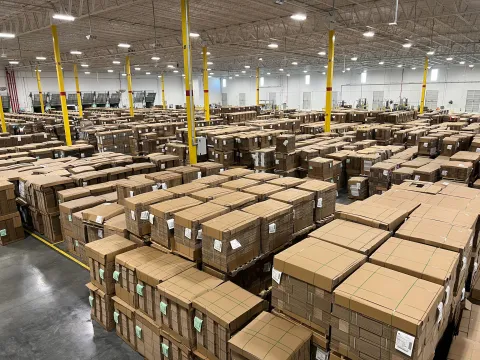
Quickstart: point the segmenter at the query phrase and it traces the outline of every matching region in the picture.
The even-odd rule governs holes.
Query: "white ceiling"
[[[211,70],[217,74],[238,73],[248,64],[252,67],[246,74],[252,73],[257,66],[276,73],[280,67],[291,73],[305,70],[322,71],[328,60],[317,52],[328,50],[328,28],[336,29],[335,65],[339,70],[348,67],[354,69],[377,68],[382,60],[387,68],[399,65],[422,67],[426,51],[435,50],[430,62],[435,65],[449,64],[456,66],[461,61],[480,65],[480,0],[399,0],[397,26],[389,26],[395,16],[395,0],[285,0],[281,6],[273,0],[190,0],[191,30],[200,34],[199,38],[192,38],[192,51],[194,71],[201,71],[201,49],[205,44],[210,52]],[[15,68],[29,68],[38,64],[44,69],[53,68],[53,50],[50,24],[57,24],[64,68],[68,69],[73,62],[90,64],[89,71],[104,71],[112,69],[121,74],[127,50],[118,48],[116,44],[123,42],[131,44],[132,63],[153,74],[173,71],[167,65],[183,67],[180,0],[0,0],[0,31],[16,33],[16,39],[3,40],[2,47],[6,58],[0,58],[0,64],[7,65],[9,60],[19,60],[20,64]],[[77,17],[73,23],[52,20],[52,13],[67,13]],[[307,14],[307,21],[290,20],[291,15],[299,12]],[[376,35],[372,38],[366,38],[361,34],[372,29]],[[279,45],[277,49],[271,49],[266,46],[273,41]],[[82,50],[82,55],[70,55],[71,50]],[[402,46],[406,41],[414,44],[408,50]],[[35,56],[46,56],[47,61],[36,61]],[[95,40],[85,38],[90,33],[96,36]],[[114,59],[121,61],[121,65],[112,65]],[[151,61],[152,56],[160,57],[160,61]],[[351,57],[359,57],[355,63]]]

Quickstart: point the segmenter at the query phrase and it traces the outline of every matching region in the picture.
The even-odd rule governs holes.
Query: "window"
[[[308,74],[306,75],[305,76],[305,83],[306,85],[310,85],[310,75]]]
[[[438,90],[427,90],[426,93],[425,101],[425,105],[428,109],[433,110],[434,110],[437,108],[438,98],[438,94],[439,94]]]
[[[224,78],[222,80],[222,86],[223,88],[227,87],[227,80],[228,79]]]
[[[432,69],[431,76],[431,81],[437,81],[438,77],[438,69]]]
[[[260,86],[264,86],[264,77],[260,77]]]
[[[311,92],[303,92],[303,109],[306,110],[310,110],[311,108]]]
[[[366,83],[367,77],[367,72],[362,72],[361,75],[361,82],[362,84]]]
[[[466,112],[478,112],[480,109],[480,90],[467,90],[467,95],[465,109]]]

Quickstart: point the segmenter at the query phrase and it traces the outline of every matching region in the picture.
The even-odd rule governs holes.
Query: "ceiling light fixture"
[[[317,55],[325,56],[326,54],[326,52],[325,51],[321,51],[317,53],[319,54]]]
[[[350,68],[346,68],[347,72],[348,71],[352,70]]]
[[[248,65],[243,66],[247,69],[250,69],[250,66]]]
[[[410,48],[412,45],[412,43],[406,43],[402,45],[404,48]]]
[[[130,48],[131,46],[130,44],[124,43],[120,43],[119,42],[118,47],[123,48]]]
[[[352,61],[356,61],[359,59],[356,57],[352,57],[351,59]]]
[[[180,72],[177,70],[172,71],[175,73],[176,73]]]
[[[122,73],[122,77],[123,75],[124,77],[128,75],[126,73]]]
[[[235,77],[238,77],[239,75],[240,74],[235,74]]]
[[[112,63],[116,65],[120,64],[120,61],[116,60],[112,61]]]
[[[113,73],[114,70],[110,69],[106,70],[110,73]]]
[[[244,70],[240,71],[244,74],[247,72]]]
[[[412,67],[411,70],[416,70],[416,67]]]
[[[82,53],[81,51],[73,50],[69,52],[71,53],[69,54],[76,55],[81,55]]]
[[[200,36],[200,34],[194,32],[190,32],[190,37],[196,38]]]
[[[160,57],[154,56],[150,59],[156,61],[160,60]]]
[[[91,73],[87,71],[87,72],[84,73],[87,75],[89,75]]]
[[[464,65],[465,63],[465,61],[460,61],[459,63],[460,65]]]
[[[282,68],[280,68],[279,71],[283,72],[285,70]]]
[[[76,18],[70,15],[64,14],[54,14],[52,17],[57,20],[68,21],[74,21],[75,19]]]
[[[162,75],[158,75],[158,78],[162,78]]]
[[[454,59],[451,57],[446,58],[447,61],[451,61]]]
[[[400,64],[396,66],[399,68],[402,68],[403,66],[404,65]]]
[[[427,55],[433,55],[436,53],[433,51],[429,51],[428,50]]]
[[[292,65],[298,65],[298,62],[292,62]]]
[[[274,48],[278,48],[278,44],[274,43],[272,43],[268,45],[268,47],[274,49]]]
[[[146,75],[151,75],[151,73],[150,72],[146,72]]]
[[[304,74],[305,73],[309,72],[307,70],[303,70]]]
[[[19,63],[19,61],[9,61],[9,64],[14,65],[20,64]]]
[[[213,65],[213,62],[207,62],[207,65]]]
[[[263,61],[263,58],[258,58],[259,61]]]
[[[472,68],[474,67],[474,64],[470,64],[469,67]]]
[[[321,73],[324,75],[327,73],[323,72]]]
[[[288,77],[290,77],[290,74],[285,75]]]
[[[168,68],[174,68],[174,65],[167,65]]]
[[[372,31],[368,31],[362,34],[364,35],[362,36],[367,37],[372,37],[376,34]]]
[[[267,75],[270,75],[272,73],[268,72]]]
[[[381,61],[377,64],[382,65],[384,64],[384,61]]]
[[[142,69],[139,67],[135,67],[134,69],[135,71],[139,71]]]
[[[214,75],[214,73],[212,72],[210,73],[208,74],[210,75]]]
[[[298,14],[294,14],[289,17],[292,19],[298,21],[302,21],[306,20],[307,17],[306,14],[300,13],[296,13]]]
[[[41,56],[37,56],[36,59],[37,60],[46,60],[46,57]]]
[[[87,68],[90,66],[87,64],[81,64],[81,67]]]
[[[11,33],[0,32],[0,38],[6,38],[8,39],[15,38],[15,34]]]

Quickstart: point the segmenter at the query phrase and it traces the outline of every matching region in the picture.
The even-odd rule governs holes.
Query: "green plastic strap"
[[[140,339],[142,338],[142,329],[138,326],[136,326],[135,329],[136,336]]]
[[[119,271],[114,271],[113,274],[113,279],[118,282],[119,281],[119,277],[120,273]]]
[[[138,295],[143,297],[143,293],[144,285],[138,284],[136,286],[136,291]]]
[[[167,314],[167,304],[162,301],[160,303],[160,310],[162,314],[166,316]]]
[[[0,236],[2,236],[2,237],[7,235],[7,230],[5,229],[1,229],[0,232]]]
[[[164,356],[168,358],[169,354],[169,346],[164,343],[162,343],[162,352]]]
[[[195,316],[194,321],[194,328],[199,332],[201,332],[203,320]]]
[[[89,302],[91,307],[93,307],[94,297],[93,296],[89,296]]]
[[[104,269],[99,269],[99,275],[102,280],[104,280],[104,271],[105,273]]]
[[[75,240],[75,247],[78,247],[79,245],[78,240]]]
[[[114,320],[117,325],[119,321],[119,313],[116,311],[114,311]]]

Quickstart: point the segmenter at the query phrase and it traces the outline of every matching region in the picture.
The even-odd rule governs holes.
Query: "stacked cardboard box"
[[[392,184],[397,185],[399,185],[406,180],[412,180],[414,175],[414,170],[413,168],[405,167],[400,167],[400,168],[393,170],[392,177]]]
[[[120,214],[104,222],[104,238],[113,235],[118,235],[133,241],[130,237],[130,234],[127,228],[126,222],[126,218],[124,214]],[[137,243],[138,247],[144,244],[144,243]]]
[[[195,192],[189,195],[190,197],[203,202],[207,202],[222,196],[230,194],[236,191],[228,189],[227,189],[219,187],[211,187],[213,188],[209,188]]]
[[[102,203],[102,204],[83,210],[82,213],[83,222],[85,223],[86,231],[86,242],[90,243],[100,239],[104,238],[104,222],[120,214],[124,214],[124,207],[121,205],[113,203]],[[84,240],[79,238],[78,240]]]
[[[14,184],[6,180],[1,179],[0,182],[0,245],[6,245],[24,239],[24,234],[20,214],[17,209],[15,198]]]
[[[314,218],[317,223],[333,218],[333,214],[335,213],[335,205],[337,194],[336,185],[331,183],[318,180],[310,180],[296,187],[298,189],[315,193],[315,211]]]
[[[190,194],[207,188],[209,186],[201,183],[189,183],[187,184],[180,185],[173,187],[169,188],[167,191],[173,194],[174,198],[178,198],[190,195]]]
[[[355,176],[356,177],[351,177],[348,181],[348,196],[350,199],[359,200],[363,200],[367,198],[369,193],[368,177],[367,179],[367,177]]]
[[[473,164],[469,162],[448,161],[441,165],[441,173],[442,179],[447,179],[465,183],[471,182],[473,171]]]
[[[181,174],[168,171],[162,171],[160,172],[152,173],[145,175],[146,179],[153,180],[156,184],[158,189],[163,189],[165,190],[182,184],[182,176]]]
[[[226,189],[232,191],[231,193],[227,194],[214,198],[211,202],[219,205],[227,207],[231,211],[241,209],[245,207],[253,204],[257,202],[257,196],[243,192],[239,192],[228,189]]]
[[[375,194],[381,194],[386,191],[391,187],[392,179],[392,172],[396,169],[396,165],[391,163],[385,162],[381,162],[373,165],[370,169],[369,182],[369,195],[371,196]]]
[[[197,347],[196,351],[203,357],[215,359],[227,360],[232,359],[228,342],[235,333],[247,324],[258,314],[265,310],[267,306],[265,301],[234,284],[228,281],[204,293],[193,300],[193,307],[195,310],[194,325],[196,336]]]
[[[289,176],[284,176],[286,177],[282,177],[275,179],[267,181],[267,183],[280,186],[286,189],[293,188],[298,186],[306,182],[308,180],[306,179],[302,179]]]
[[[193,183],[198,183],[206,185],[210,187],[216,187],[224,183],[229,181],[227,177],[219,175],[210,175],[194,180]]]
[[[144,178],[137,176],[122,180],[118,180],[116,183],[117,188],[118,202],[119,204],[124,205],[124,199],[148,192],[158,189],[158,187],[154,181],[149,179]]]

